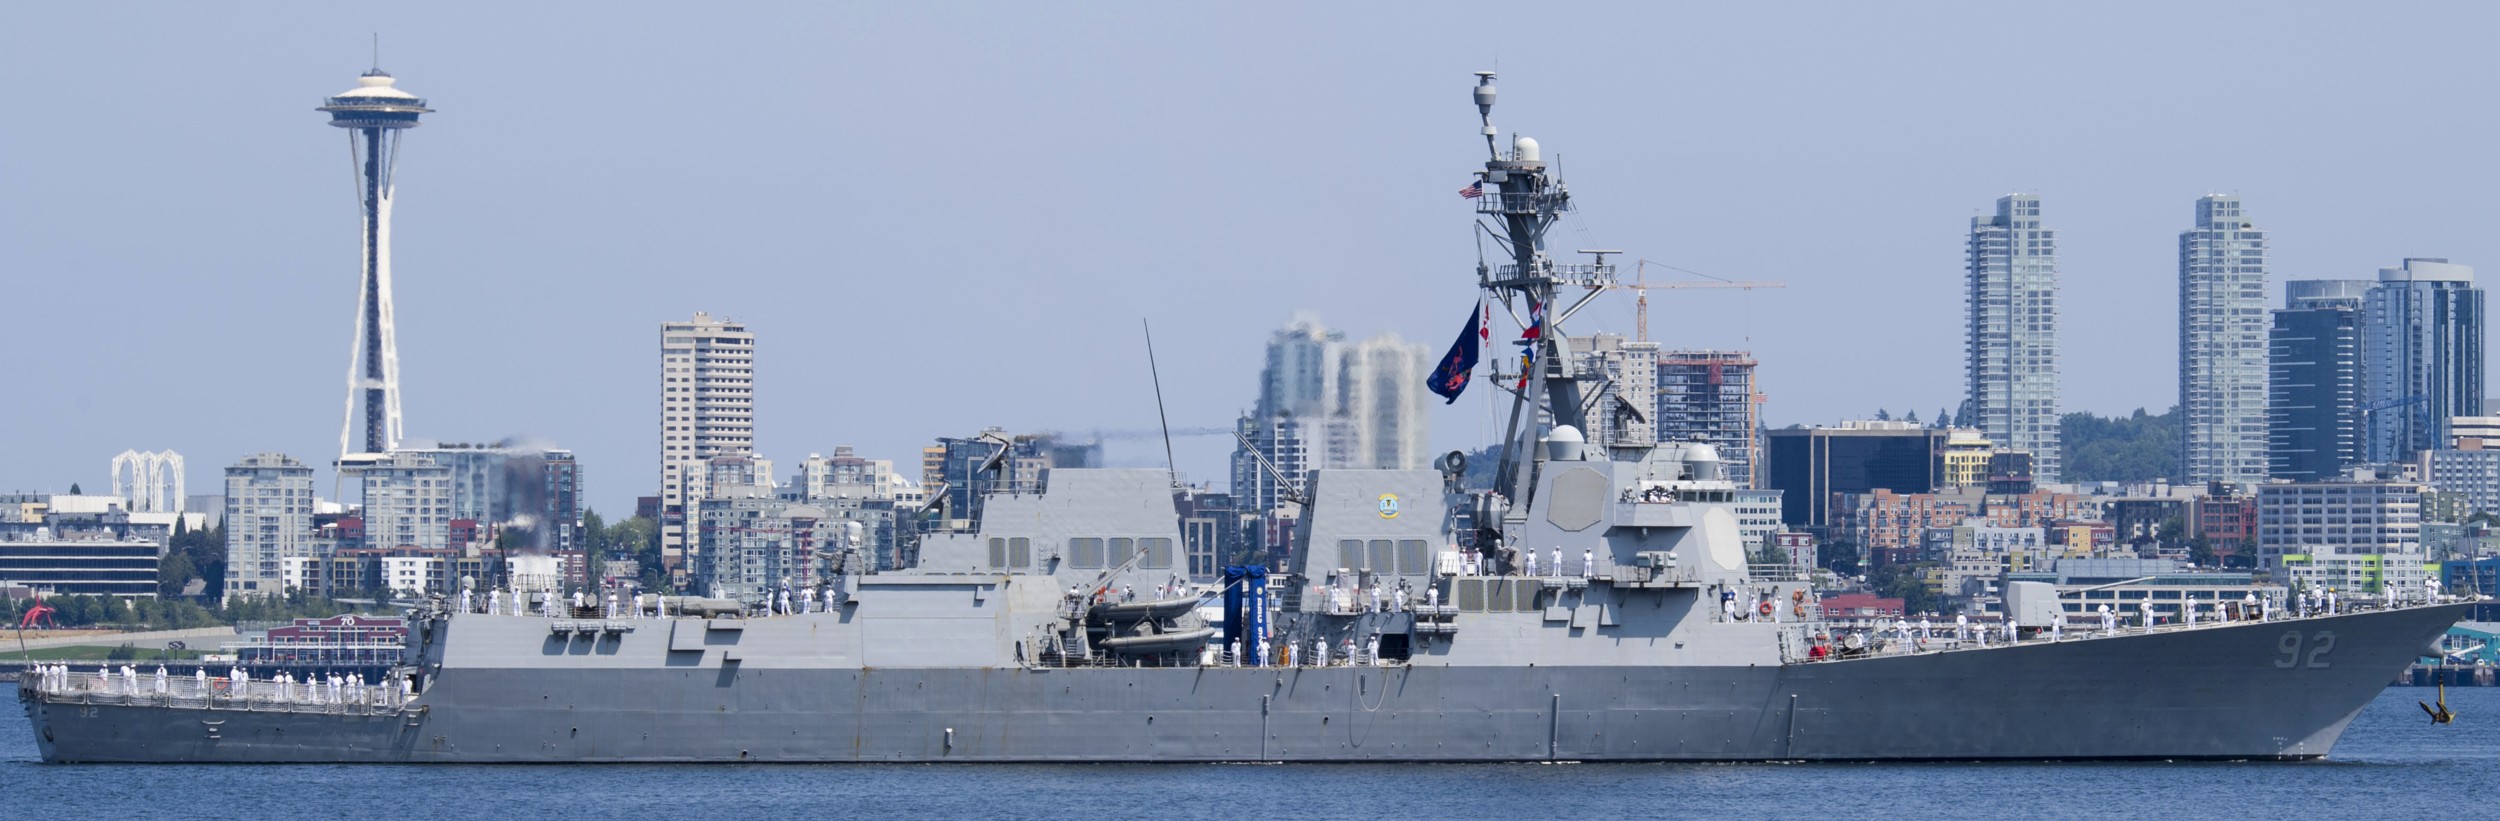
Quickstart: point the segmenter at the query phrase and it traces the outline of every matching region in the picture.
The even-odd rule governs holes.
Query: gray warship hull
[[[1440,666],[1427,655],[1394,666],[1104,668],[837,668],[749,664],[727,649],[673,665],[663,642],[624,640],[545,658],[445,667],[428,691],[399,710],[338,712],[186,706],[166,700],[20,691],[47,762],[1014,762],[1067,761],[1204,762],[2302,759],[2325,756],[2358,710],[2464,611],[2458,604],[2345,615],[1859,659],[1755,666]],[[826,614],[756,621],[738,644],[752,648],[798,640],[837,619]],[[459,618],[470,631],[546,631],[531,619]]]

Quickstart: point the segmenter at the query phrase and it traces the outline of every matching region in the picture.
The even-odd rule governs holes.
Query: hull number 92
[[[2296,630],[2285,633],[2278,642],[2277,650],[2282,654],[2274,663],[2277,668],[2288,669],[2299,667],[2322,669],[2331,666],[2328,657],[2336,643],[2336,634],[2330,631],[2320,631],[2304,640],[2303,634]]]

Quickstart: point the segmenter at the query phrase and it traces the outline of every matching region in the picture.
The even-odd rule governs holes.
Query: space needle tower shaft
[[[362,281],[340,445],[341,454],[387,452],[401,440],[402,424],[392,302],[390,226],[396,156],[403,131],[418,126],[420,115],[431,112],[423,99],[396,88],[392,76],[377,67],[360,76],[358,87],[327,98],[319,110],[332,114],[332,126],[348,130],[362,215],[363,241]],[[351,439],[360,398],[366,427],[360,444]]]

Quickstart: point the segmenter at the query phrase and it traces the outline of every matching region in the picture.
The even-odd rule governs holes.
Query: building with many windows
[[[2360,463],[2364,457],[2360,424],[2362,401],[2362,307],[2372,282],[2355,280],[2298,280],[2285,283],[2286,308],[2275,311],[2269,337],[2268,453],[2271,478],[2316,482],[2341,475],[2347,466]]]
[[[754,441],[754,365],[755,335],[740,323],[698,312],[690,321],[663,323],[661,353],[663,369],[660,526],[661,559],[672,574],[685,572],[689,547],[699,549],[688,530],[700,521],[699,508],[704,495],[704,463],[715,456],[752,454]]]
[[[281,596],[286,559],[312,557],[313,518],[316,505],[312,468],[279,452],[249,455],[225,470],[225,522],[227,555],[223,599],[230,601],[237,596]]]
[[[1836,525],[1834,501],[1838,496],[1883,489],[1901,493],[1926,493],[1942,485],[1947,431],[1907,422],[1879,421],[1848,421],[1836,427],[1795,428],[1765,431],[1767,479],[1758,485],[1782,491],[1782,522],[1791,528],[1823,529]]]
[[[427,456],[415,453],[395,453],[359,460],[352,469],[361,487],[364,548],[391,548],[444,549],[452,547],[451,536],[453,516],[453,482],[450,470]]]
[[[2338,481],[2314,483],[2260,485],[2257,494],[2258,563],[2280,583],[2338,591],[2345,595],[2379,592],[2383,584],[2396,584],[2401,591],[2421,590],[2426,558],[2421,541],[2421,485],[2407,482],[2369,481]]]
[[[1756,382],[1757,362],[1750,352],[1689,349],[1657,353],[1655,420],[1658,440],[1671,442],[1700,441],[1713,445],[1720,453],[1727,479],[1740,488],[1760,487],[1761,459],[1758,444],[1760,393]]]
[[[1659,355],[1656,343],[1632,341],[1614,333],[1569,338],[1568,347],[1575,371],[1592,380],[1581,383],[1588,395],[1583,404],[1589,409],[1585,437],[1592,446],[1645,448],[1657,442]],[[1723,458],[1739,488],[1747,485],[1734,475],[1744,468],[1721,444]]]
[[[1994,216],[1973,217],[1966,252],[1966,357],[1967,399],[1954,421],[1977,429],[1998,446],[2035,454],[2034,472],[2040,481],[2055,481],[2060,472],[2059,363],[2057,340],[2058,270],[2054,231],[2043,227],[2039,197],[2017,193],[1998,199]]]
[[[158,594],[159,547],[155,543],[142,540],[102,539],[58,539],[47,531],[28,539],[0,539],[0,587],[24,586],[48,595],[116,596],[126,598],[152,598]]]
[[[2365,299],[2362,349],[2365,427],[2369,462],[2409,461],[2418,452],[2445,446],[2450,418],[2480,416],[2484,391],[2484,293],[2474,286],[2472,268],[2433,258],[2408,258],[2399,267],[2379,269],[2378,282]]]
[[[2244,218],[2237,196],[2209,195],[2196,201],[2195,227],[2179,235],[2179,396],[2182,466],[2187,481],[2257,482],[2268,477],[2268,341],[2265,299],[2267,267],[2265,235]]]

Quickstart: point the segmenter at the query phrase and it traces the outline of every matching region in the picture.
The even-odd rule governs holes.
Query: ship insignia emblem
[[[1394,519],[1399,515],[1400,498],[1394,494],[1382,494],[1378,500],[1378,507],[1379,515],[1385,519]]]

